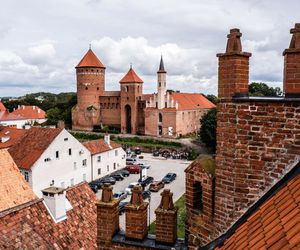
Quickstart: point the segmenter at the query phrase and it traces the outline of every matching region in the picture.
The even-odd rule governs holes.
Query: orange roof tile
[[[10,114],[12,114],[17,116],[21,116],[25,118],[26,119],[45,119],[46,117],[46,112],[44,111],[38,107],[37,106],[33,106],[21,105],[15,110]]]
[[[84,182],[66,190],[66,196],[72,207],[67,213],[67,218],[59,223],[54,222],[43,202],[43,199],[37,199],[6,211],[0,212],[0,248],[3,249],[97,249],[97,225],[96,200],[96,196],[89,187],[87,183]]]
[[[92,67],[105,68],[105,67],[102,63],[90,48],[88,51],[81,60],[76,67],[76,68],[83,67]]]
[[[24,169],[30,169],[34,163],[38,160],[41,155],[48,147],[56,137],[64,129],[60,128],[50,128],[32,127],[18,142],[9,149],[9,152],[19,168]]]
[[[233,234],[226,239],[222,246],[215,249],[236,249],[243,244],[245,249],[300,249],[300,169],[299,163],[294,169],[296,174],[286,182],[279,186],[274,187],[274,193],[257,208],[233,233]],[[264,196],[257,201],[264,200]]]
[[[201,109],[205,108],[206,109],[215,108],[216,106],[201,94],[193,93],[176,93],[172,92],[170,96],[176,101],[178,102],[178,110],[184,110]]]
[[[11,113],[7,110],[5,111],[0,111],[0,121],[5,121],[20,120],[25,120],[26,118],[20,115],[18,115]]]
[[[0,111],[5,111],[6,109],[6,108],[2,102],[0,100]]]
[[[101,140],[97,140],[87,141],[82,144],[90,151],[92,155],[105,152],[107,151],[121,147],[121,145],[116,143],[112,141],[110,141],[111,148],[108,144],[107,145],[103,139],[99,139]]]
[[[132,68],[130,68],[126,75],[120,80],[121,85],[123,83],[143,83],[143,81],[141,79],[135,72]]]
[[[23,136],[27,131],[28,130],[14,128],[12,127],[0,126],[0,149],[7,148],[8,148],[17,143]]]
[[[25,180],[7,150],[3,149],[0,152],[0,208],[0,212],[2,211],[16,206],[27,202],[37,198],[33,192],[29,185]],[[1,249],[1,243],[0,246]]]

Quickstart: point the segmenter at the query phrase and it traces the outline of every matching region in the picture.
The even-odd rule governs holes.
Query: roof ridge
[[[217,238],[206,245],[202,247],[197,248],[201,250],[203,249],[208,250],[214,249],[223,245],[225,241],[231,237],[241,225],[257,211],[258,211],[261,206],[285,187],[287,186],[288,182],[300,175],[300,161],[299,161],[279,180],[263,195],[251,206],[246,210],[246,211],[227,231]]]

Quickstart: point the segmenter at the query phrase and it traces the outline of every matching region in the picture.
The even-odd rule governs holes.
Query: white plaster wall
[[[15,126],[20,129],[22,129],[25,124],[29,124],[33,125],[35,121],[40,124],[48,120],[46,119],[25,119],[21,120],[14,120],[0,121],[0,125],[7,126]]]
[[[52,180],[54,180],[54,186],[63,187],[61,182],[64,182],[64,187],[66,188],[71,185],[71,179],[74,179],[74,185],[79,183],[83,181],[83,175],[86,174],[86,181],[91,181],[91,155],[89,151],[76,139],[68,132],[64,129],[54,140],[35,163],[31,169],[32,173],[32,186],[33,190],[37,196],[42,197],[41,190],[48,187],[52,184]],[[82,162],[85,158],[87,161],[87,166],[83,166]],[[72,150],[72,155],[69,155],[68,149],[71,148]],[[56,158],[56,151],[59,151],[59,159]],[[51,158],[51,160],[46,162],[43,160],[46,158]],[[76,162],[76,170],[74,167],[74,162]],[[78,153],[82,150],[83,152],[82,154]],[[68,137],[67,141],[63,140]]]
[[[120,147],[120,148],[110,150],[110,151],[105,152],[98,154],[92,155],[92,160],[93,176],[93,180],[97,179],[109,174],[126,166],[126,154],[124,150]],[[101,173],[102,174],[98,175],[98,171],[99,167],[101,169]],[[101,162],[98,162],[98,156],[101,156]],[[116,164],[116,169],[113,168],[115,162]],[[118,153],[115,157],[115,153],[116,149]],[[107,166],[109,166],[109,171],[107,171]]]

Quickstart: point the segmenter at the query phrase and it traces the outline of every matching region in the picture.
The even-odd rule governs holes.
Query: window
[[[72,155],[72,149],[70,148],[68,149],[69,155]]]
[[[156,102],[156,108],[158,108],[158,102]]]
[[[85,158],[82,162],[82,166],[85,167],[87,166],[87,160]]]
[[[161,87],[161,82],[159,82],[159,87]]]
[[[101,156],[97,156],[97,162],[101,162]]]
[[[65,182],[61,182],[61,188],[65,188]]]
[[[109,165],[107,165],[107,172],[109,172]]]
[[[159,122],[162,122],[162,115],[163,114],[159,113]]]
[[[118,150],[115,150],[115,156],[118,156]]]
[[[200,211],[204,210],[203,209],[202,196],[202,187],[201,182],[196,181],[193,185],[193,209]]]
[[[70,182],[71,186],[74,186],[74,178],[71,178]]]
[[[113,168],[115,171],[116,167],[116,163],[113,164]]]
[[[98,168],[98,175],[101,175],[101,168]]]
[[[68,138],[64,138],[64,141],[68,141]]]
[[[165,102],[165,108],[167,108],[167,102]]]
[[[88,87],[84,88],[87,90],[88,90]]]
[[[83,181],[86,181],[86,174],[83,174]]]
[[[78,169],[77,168],[77,163],[75,161],[73,165],[74,170]]]
[[[27,182],[29,182],[29,173],[28,172],[24,172],[24,177]]]
[[[48,157],[49,158],[45,158],[44,161],[47,162],[52,160]]]
[[[59,156],[59,151],[56,151],[56,157],[58,160]]]
[[[128,92],[129,90],[129,86],[125,86],[125,91]]]

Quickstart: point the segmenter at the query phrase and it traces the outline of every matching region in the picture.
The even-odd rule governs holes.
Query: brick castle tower
[[[77,89],[77,106],[73,108],[72,113],[73,129],[88,130],[92,130],[94,125],[98,125],[100,122],[100,110],[99,97],[104,93],[105,89],[105,67],[93,52],[90,48],[88,51],[76,67]]]

